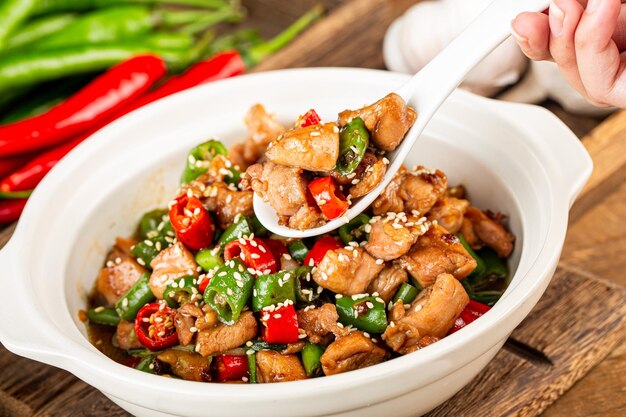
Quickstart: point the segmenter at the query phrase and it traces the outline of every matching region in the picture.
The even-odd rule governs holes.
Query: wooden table
[[[576,116],[565,112],[555,103],[543,103],[566,122],[583,141],[597,165],[593,177],[573,209],[567,239],[562,258],[565,274],[576,272],[580,276],[591,274],[611,282],[626,285],[626,116],[626,112],[618,113],[601,125],[602,119]],[[297,66],[357,66],[382,69],[381,43],[384,32],[389,23],[414,1],[408,0],[353,0],[349,1],[325,1],[333,10],[332,14],[298,39],[295,43],[258,66],[256,71]],[[0,416],[63,416],[67,415],[94,416],[123,416],[127,415],[95,390],[65,372],[12,355],[0,346]],[[597,366],[581,379],[567,392],[554,401],[564,390],[555,389],[556,395],[534,411],[543,411],[544,416],[626,416],[626,343],[622,342]],[[288,2],[276,0],[247,1],[255,22],[267,34],[277,31],[276,22],[288,22],[314,2],[305,0]],[[0,247],[13,230],[11,226],[0,233]],[[615,344],[615,337],[621,337],[621,333],[612,335],[610,346]],[[528,411],[521,415],[536,415]],[[611,309],[615,305],[607,305],[605,309]]]

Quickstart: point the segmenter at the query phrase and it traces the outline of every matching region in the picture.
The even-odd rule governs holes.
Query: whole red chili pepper
[[[32,157],[33,156],[28,156],[24,155],[26,156],[12,157],[4,159],[0,159],[0,178],[4,178],[5,176],[9,175],[20,168],[27,164]]]
[[[19,154],[55,145],[63,142],[75,135],[100,123],[147,91],[153,84],[164,76],[166,72],[165,62],[157,56],[147,55],[135,57],[113,67],[88,85],[65,101],[44,114],[0,127],[0,155],[7,156]]]
[[[349,204],[345,197],[338,188],[332,177],[322,177],[309,182],[308,187],[319,208],[326,217],[331,220],[337,218],[347,211]]]
[[[325,255],[329,250],[333,250],[338,249],[342,247],[340,243],[334,238],[330,236],[325,236],[316,242],[309,252],[307,254],[304,260],[304,266],[317,266],[321,261]]]
[[[140,343],[151,351],[157,351],[165,349],[178,343],[178,338],[175,326],[173,320],[176,313],[175,309],[169,307],[165,304],[156,302],[143,306],[138,312],[134,324],[134,329]]]
[[[295,126],[300,128],[318,124],[320,123],[321,119],[320,117],[314,109],[311,109],[303,115],[298,118],[295,124]]]
[[[289,304],[280,307],[271,312],[267,311],[262,311],[261,321],[264,326],[262,334],[264,342],[286,344],[298,342],[299,338],[298,323],[297,313],[293,304]]]
[[[239,257],[245,265],[258,271],[273,273],[277,272],[278,268],[278,263],[269,246],[261,239],[257,238],[243,240],[235,239],[224,246],[224,257],[226,261],[236,257]]]
[[[226,355],[219,355],[215,358],[216,374],[216,378],[217,382],[240,380],[249,375],[249,369],[247,355]]]
[[[0,224],[8,224],[13,222],[17,220],[22,212],[26,204],[27,200],[26,198],[22,199],[9,199],[0,201]]]
[[[169,215],[170,221],[178,239],[186,246],[191,249],[197,251],[207,247],[212,243],[214,235],[215,229],[213,222],[209,214],[197,197],[185,194],[178,197],[169,209]]]
[[[469,302],[456,320],[452,328],[447,334],[451,334],[459,330],[483,315],[490,310],[490,307],[486,305],[473,300],[470,300]]]

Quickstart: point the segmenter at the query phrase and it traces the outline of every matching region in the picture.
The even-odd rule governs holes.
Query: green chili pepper
[[[470,276],[475,277],[481,277],[484,275],[486,267],[484,262],[482,258],[478,256],[475,252],[470,246],[465,239],[461,234],[456,234],[463,246],[466,250],[472,257],[476,261],[477,265],[470,275]]]
[[[151,354],[144,356],[141,360],[134,368],[143,372],[154,374],[156,373],[154,369],[155,368],[154,363],[156,359],[156,355],[152,354]]]
[[[20,49],[42,39],[58,32],[65,28],[77,19],[77,15],[72,13],[65,13],[41,17],[30,22],[18,29],[6,42],[6,46],[5,50],[10,51]]]
[[[256,237],[265,237],[269,236],[270,232],[269,231],[258,219],[255,215],[250,215],[245,217],[248,221],[250,228]]]
[[[313,267],[308,266],[302,266],[293,270],[296,288],[295,287],[297,301],[305,303],[308,303],[317,299],[321,293],[316,290],[321,287],[312,284],[311,276]]]
[[[321,357],[325,351],[321,346],[307,342],[301,353],[303,363],[306,373],[308,377],[320,376],[322,367],[321,364]]]
[[[257,29],[246,28],[245,29],[241,29],[218,38],[213,41],[207,55],[212,56],[223,51],[236,49],[239,50],[245,50],[260,44],[263,40]]]
[[[165,4],[180,5],[205,8],[220,8],[227,4],[227,0],[40,0],[35,14],[40,15],[70,11],[81,12],[99,8],[108,7],[116,5],[131,4],[135,4],[139,3],[148,5]]]
[[[257,382],[257,376],[256,357],[256,353],[252,353],[247,355],[249,370],[249,383],[254,384],[258,383]]]
[[[116,310],[112,308],[99,307],[87,310],[87,315],[89,322],[104,325],[116,326],[120,323],[120,318]]]
[[[239,220],[228,227],[223,233],[220,237],[218,244],[223,247],[228,243],[234,240],[244,236],[248,236],[253,232],[248,217],[242,215]]]
[[[3,22],[0,26],[0,51],[5,48],[7,40],[11,33],[34,12],[38,5],[38,0],[5,0],[0,3],[0,22]]]
[[[292,258],[300,262],[303,262],[307,254],[308,254],[309,250],[302,240],[298,240],[293,242],[288,246],[288,250]]]
[[[352,297],[345,296],[336,300],[337,311],[341,322],[345,325],[351,325],[359,329],[372,333],[380,333],[384,332],[387,326],[387,321],[385,305],[371,296],[359,298],[353,301]]]
[[[217,267],[221,267],[224,263],[220,254],[217,250],[214,254],[214,249],[203,249],[196,254],[195,259],[197,264],[201,266],[205,273]]]
[[[500,299],[504,292],[504,290],[490,290],[480,291],[476,292],[470,283],[468,279],[463,279],[461,283],[466,291],[470,299],[476,301],[480,302],[489,306],[492,306]]]
[[[226,156],[228,152],[225,146],[219,141],[212,139],[195,147],[189,152],[186,165],[181,178],[181,183],[184,184],[188,183],[194,180],[199,176],[207,172],[211,161],[215,156],[220,155]]]
[[[418,294],[418,290],[412,285],[405,282],[401,286],[396,293],[393,299],[393,304],[395,304],[398,300],[402,300],[403,304],[410,304],[416,298]]]
[[[254,278],[247,270],[243,263],[238,259],[231,259],[225,265],[218,269],[205,290],[204,297],[204,301],[217,312],[219,320],[228,325],[234,324],[237,320],[252,294],[254,283]]]
[[[246,344],[246,348],[253,351],[257,352],[263,350],[283,351],[288,345],[284,344],[274,343],[270,343],[263,341],[257,340],[255,341],[251,341],[251,344]]]
[[[482,276],[483,277],[491,276],[492,275],[502,279],[508,277],[509,273],[508,268],[506,261],[499,257],[495,251],[489,248],[484,248],[478,251],[478,255],[484,261],[485,271]]]
[[[178,278],[167,286],[163,293],[163,298],[170,307],[177,308],[180,306],[197,298],[202,298],[199,292],[197,282],[197,276],[183,276],[185,277]]]
[[[139,223],[139,233],[142,240],[160,235],[165,227],[165,223],[169,223],[168,209],[156,209],[145,213],[142,216]]]
[[[336,170],[343,175],[347,175],[355,171],[362,159],[369,145],[369,133],[364,122],[360,117],[355,117],[340,130],[340,140],[339,157],[337,161]]]
[[[142,259],[138,262],[150,270],[151,268],[151,264],[154,258],[163,250],[169,247],[170,243],[165,238],[165,236],[160,235],[139,242],[131,248],[131,253],[137,260]]]
[[[355,241],[359,242],[360,241],[369,239],[369,234],[365,230],[365,226],[368,225],[371,219],[367,215],[362,213],[352,219],[349,223],[345,224],[340,227],[338,232],[341,239],[344,244],[348,246],[349,242]]]
[[[261,310],[265,307],[275,304],[283,302],[287,300],[295,301],[295,270],[289,271],[282,271],[274,274],[258,276],[254,281],[254,288],[252,302],[252,309],[256,312]]]
[[[150,275],[148,273],[144,273],[136,283],[116,302],[115,307],[118,316],[124,320],[133,322],[140,308],[156,299],[152,292],[149,285],[149,279]]]
[[[185,17],[183,12],[181,17],[177,19],[172,19],[171,24],[186,24],[179,30],[183,33],[190,34],[196,34],[214,25],[222,22],[235,23],[240,22],[244,16],[245,18],[245,9],[241,8],[236,2],[233,2],[227,6],[208,13],[204,12],[199,16],[192,16],[185,22],[180,21]],[[195,14],[195,11],[188,11],[187,13]]]

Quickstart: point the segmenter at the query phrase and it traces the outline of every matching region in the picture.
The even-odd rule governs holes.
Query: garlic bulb
[[[421,2],[411,8],[390,26],[385,37],[384,48],[385,63],[390,70],[407,73],[416,73],[451,41],[489,4],[492,0],[440,0]],[[462,86],[471,91],[484,96],[492,96],[505,87],[517,82],[526,69],[528,61],[512,39],[509,39],[493,52],[468,75]]]

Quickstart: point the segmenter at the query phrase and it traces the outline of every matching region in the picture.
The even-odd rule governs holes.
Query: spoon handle
[[[511,35],[511,21],[520,13],[527,11],[543,11],[549,6],[549,0],[494,0],[468,27],[431,61],[396,92],[401,96],[411,105],[419,111],[421,120],[429,120],[443,102],[457,86],[461,83],[468,73],[492,51]]]

